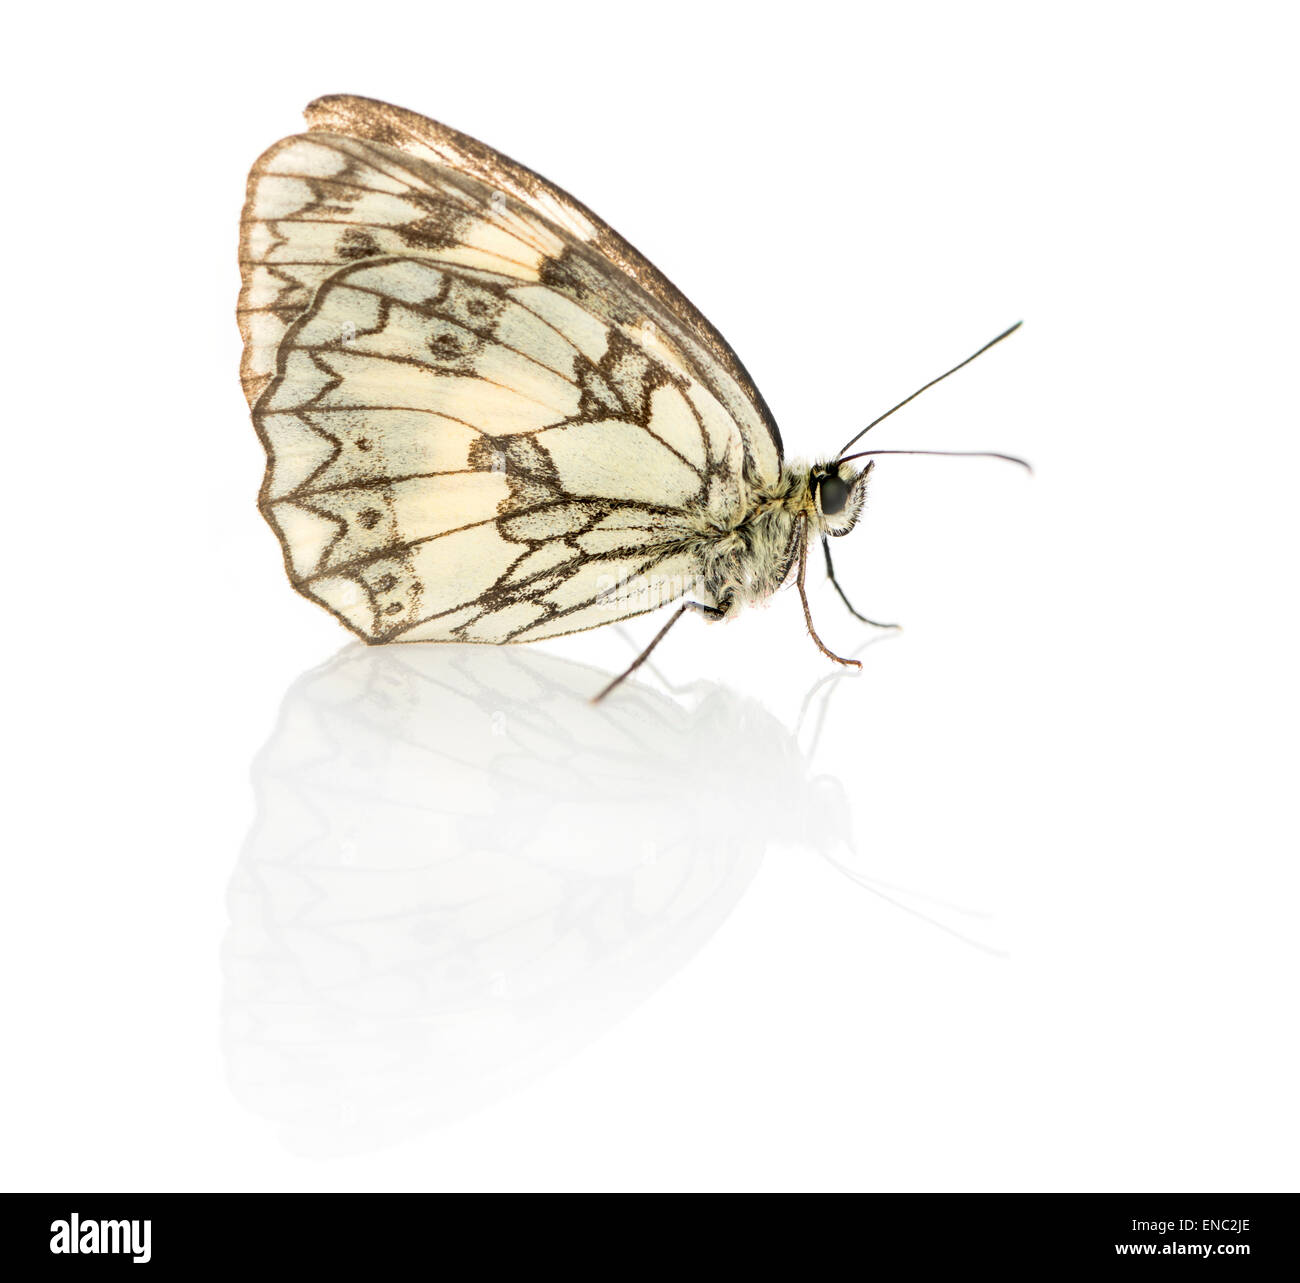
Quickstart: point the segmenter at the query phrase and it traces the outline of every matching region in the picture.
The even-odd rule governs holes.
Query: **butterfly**
[[[794,574],[812,641],[833,661],[860,666],[831,652],[814,629],[804,584],[810,545],[820,538],[828,574],[848,609],[860,618],[834,576],[828,539],[849,533],[862,511],[875,454],[925,451],[846,452],[883,414],[830,459],[787,460],[774,416],[733,349],[676,287],[596,215],[554,185],[476,140],[407,110],[356,96],[328,96],[306,107],[307,131],[276,142],[251,168],[240,228],[242,383],[268,460],[259,507],[278,536],[290,582],[367,642],[522,643],[573,633],[680,602],[646,650],[597,699],[633,672],[688,610],[717,621],[771,595]]]

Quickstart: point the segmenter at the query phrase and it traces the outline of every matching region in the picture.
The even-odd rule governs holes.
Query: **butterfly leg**
[[[808,550],[807,527],[806,520],[799,541],[799,565],[796,583],[802,604],[808,631],[817,646],[827,657],[840,664],[861,669],[862,665],[860,660],[843,658],[832,651],[824,644],[818,635],[813,624],[805,586],[807,558]]]
[[[681,683],[675,683],[654,664],[653,660],[647,660],[645,664],[646,673],[654,678],[670,695],[683,695],[701,686],[701,678],[689,678]],[[611,626],[639,656],[639,645],[628,629],[620,623]]]
[[[901,630],[901,625],[892,623],[884,623],[874,620],[862,615],[852,606],[834,573],[830,550],[829,539],[823,535],[822,540],[822,545],[825,556],[827,574],[830,581],[851,614],[863,622],[878,628]]]
[[[600,702],[644,663],[673,626],[689,610],[695,610],[713,619],[721,618],[726,612],[719,608],[692,601],[686,601],[676,609],[662,628],[640,654],[623,672],[604,687],[592,700],[593,704]]]

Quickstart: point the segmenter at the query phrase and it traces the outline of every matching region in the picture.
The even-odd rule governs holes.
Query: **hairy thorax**
[[[728,614],[738,607],[770,597],[786,579],[797,557],[801,520],[809,511],[808,465],[798,461],[786,462],[779,480],[773,485],[744,487],[740,506],[728,513],[699,512],[690,548],[698,560],[703,587],[716,606]]]

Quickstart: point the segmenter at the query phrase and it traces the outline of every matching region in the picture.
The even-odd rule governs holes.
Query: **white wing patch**
[[[655,434],[653,418],[648,426],[613,418],[586,422],[571,421],[537,434],[537,443],[549,453],[569,492],[610,499],[623,499],[678,508],[704,500],[700,490],[701,468],[693,466]]]
[[[716,425],[727,418],[710,392],[622,332],[543,288],[440,261],[402,259],[371,260],[331,276],[279,346],[279,372],[256,405],[255,418],[269,457],[261,507],[280,537],[294,584],[368,640],[522,641],[569,632],[648,611],[689,591],[708,603],[690,547],[705,517],[724,517],[743,503],[736,453],[744,447],[734,426],[730,443],[719,442]]]

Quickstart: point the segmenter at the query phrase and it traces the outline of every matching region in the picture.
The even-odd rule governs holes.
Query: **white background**
[[[59,1189],[1275,1189],[1296,1187],[1295,490],[1298,478],[1294,18],[1282,4],[672,6],[432,4],[33,8],[12,19],[6,118],[7,803],[3,908],[4,1186]],[[864,673],[811,691],[829,670],[806,637],[793,592],[727,626],[683,620],[650,677],[616,709],[592,714],[581,696],[650,637],[653,620],[523,651],[349,652],[294,686],[348,643],[337,624],[291,592],[254,504],[262,460],[237,383],[235,231],[247,165],[327,92],[375,95],[447,121],[516,157],[588,202],[678,283],[732,342],[764,390],[794,455],[832,450],[857,427],[1019,317],[1024,331],[875,432],[877,447],[998,448],[1031,456],[1037,478],[989,461],[882,460],[864,522],[836,551],[859,606],[907,628],[863,653]],[[814,610],[829,643],[849,650],[867,638],[815,574]]]

